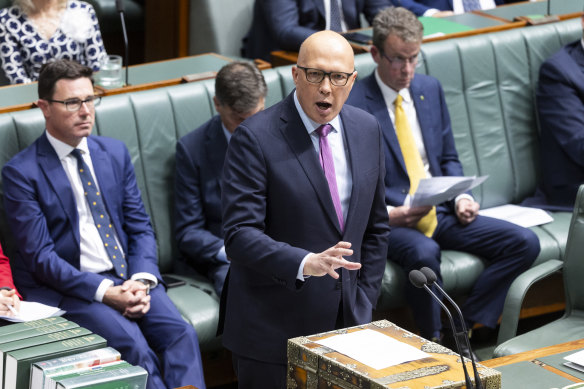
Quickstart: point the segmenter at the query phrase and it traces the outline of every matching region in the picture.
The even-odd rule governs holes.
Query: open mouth
[[[332,105],[332,104],[325,102],[317,102],[316,104],[321,110],[325,110],[331,107]]]

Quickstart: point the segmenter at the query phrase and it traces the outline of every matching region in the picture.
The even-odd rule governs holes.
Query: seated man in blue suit
[[[373,23],[374,34],[371,54],[378,66],[373,73],[356,84],[347,103],[363,108],[375,115],[379,122],[384,136],[386,173],[385,182],[385,199],[392,231],[389,240],[388,258],[401,266],[406,272],[426,266],[431,268],[440,278],[440,256],[443,249],[465,251],[485,258],[487,266],[475,284],[463,308],[469,328],[477,321],[491,328],[496,326],[508,288],[517,275],[529,268],[539,253],[540,248],[538,239],[532,231],[507,222],[478,215],[479,206],[469,194],[463,194],[453,201],[434,207],[409,207],[409,197],[414,192],[421,178],[441,176],[464,176],[455,147],[449,115],[441,85],[435,78],[415,73],[423,34],[423,26],[412,13],[402,7],[381,11]],[[419,289],[408,283],[406,294],[418,328],[423,337],[440,341],[441,337],[440,307],[423,289]]]
[[[243,120],[263,109],[267,90],[267,86],[261,73],[253,64],[246,62],[231,62],[219,71],[215,80],[215,95],[213,99],[218,114],[201,126],[180,139],[176,147],[175,206],[175,232],[181,258],[212,281],[216,292],[220,296],[229,266],[224,246],[221,210],[221,180],[224,160],[231,135]]]
[[[120,351],[123,359],[148,371],[148,389],[173,388],[191,384],[205,388],[197,336],[193,328],[184,321],[166,293],[157,264],[156,240],[143,204],[128,150],[121,141],[90,135],[94,124],[95,107],[100,98],[94,95],[91,69],[72,61],[58,60],[42,66],[38,84],[39,106],[45,118],[46,130],[35,142],[12,158],[2,169],[5,206],[17,247],[17,256],[13,270],[14,281],[25,299],[60,307],[66,311],[65,317],[107,339],[108,344]]]
[[[243,56],[250,58],[259,58],[270,61],[270,52],[276,50],[283,50],[298,51],[300,45],[308,36],[317,31],[328,29],[339,32],[355,29],[361,27],[360,16],[363,13],[370,24],[377,12],[384,8],[399,5],[407,8],[419,15],[446,16],[433,7],[420,4],[418,0],[255,0],[254,15],[250,30],[243,41]]]
[[[505,0],[417,0],[417,2],[424,6],[444,11],[452,11],[456,14],[459,14],[476,10],[483,10],[495,8],[496,6],[504,4]]]
[[[584,182],[584,79],[582,75],[584,71],[584,41],[581,39],[567,45],[543,63],[540,69],[536,98],[541,132],[541,146],[540,153],[542,174],[539,188],[534,198],[527,199],[525,204],[555,210],[572,211],[579,186]],[[584,18],[581,19],[584,26]]]
[[[385,265],[389,228],[384,201],[384,171],[381,133],[375,117],[359,109],[344,105],[356,77],[353,52],[349,43],[335,31],[321,31],[310,36],[301,46],[297,65],[291,68],[296,90],[281,102],[246,119],[232,135],[225,161],[222,185],[223,220],[227,255],[232,260],[226,296],[225,323],[223,337],[224,345],[233,352],[234,365],[240,388],[286,388],[286,339],[370,322],[378,296]]]

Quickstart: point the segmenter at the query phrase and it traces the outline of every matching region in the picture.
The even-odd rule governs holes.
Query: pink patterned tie
[[[339,223],[342,232],[344,229],[344,223],[343,214],[340,201],[336,178],[333,158],[331,149],[326,136],[332,131],[332,126],[329,124],[324,124],[317,128],[316,131],[319,136],[319,143],[320,153],[319,157],[321,166],[325,174],[325,176],[328,182],[329,189],[333,202]]]

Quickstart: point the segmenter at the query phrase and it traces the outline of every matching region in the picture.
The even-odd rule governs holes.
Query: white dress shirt
[[[84,193],[84,189],[78,171],[78,163],[76,158],[71,154],[73,147],[57,139],[46,130],[48,141],[54,149],[63,167],[72,189],[79,219],[80,253],[80,271],[98,273],[110,270],[114,267],[109,258],[100,235],[95,224]],[[96,178],[86,138],[84,138],[76,148],[80,149],[84,161],[88,166],[96,186],[99,190],[99,183]],[[95,300],[101,302],[107,288],[113,285],[113,281],[105,279],[98,288],[94,296]],[[153,281],[156,287],[157,279],[150,273],[135,273],[131,279],[147,279]],[[116,234],[115,238],[122,253],[123,249]]]
[[[415,106],[408,88],[404,88],[398,93],[403,97],[402,106],[404,110],[423,163],[426,178],[431,178],[430,167],[425,148],[424,141]],[[397,97],[398,92],[389,87],[382,81],[376,68],[375,73],[375,78],[383,96],[392,123],[395,130],[395,107],[394,102]],[[455,203],[464,198],[475,201],[469,194],[462,194],[456,197]],[[403,205],[410,205],[410,195],[408,194],[405,199]],[[387,207],[388,213],[395,207],[388,205]]]
[[[344,220],[346,220],[352,189],[352,176],[348,159],[348,152],[346,143],[343,134],[343,128],[340,116],[336,115],[329,123],[334,129],[328,134],[327,139],[332,152],[338,191]],[[317,157],[320,153],[319,136],[316,130],[320,125],[309,118],[303,110],[297,98],[296,92],[294,92],[294,102],[305,128],[309,135],[313,144]],[[297,278],[304,281],[303,271],[304,265],[308,255],[303,260],[300,266]]]
[[[341,0],[323,0],[325,13],[325,23],[326,21],[325,28],[326,30],[330,30],[330,17],[331,1],[335,1],[338,2],[338,6],[340,11],[341,22],[342,32],[347,31],[347,26],[345,20],[344,13],[342,8],[342,4]]]
[[[463,0],[452,0],[453,8],[453,12],[456,14],[460,14],[465,13],[463,4]],[[495,1],[493,0],[479,0],[480,5],[482,10],[491,9],[496,7]]]

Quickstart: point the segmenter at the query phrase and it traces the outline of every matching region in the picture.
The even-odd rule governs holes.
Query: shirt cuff
[[[218,252],[215,257],[221,262],[229,263],[227,262],[229,262],[226,255],[225,246],[222,246],[220,250]]]
[[[299,267],[299,269],[297,275],[297,279],[301,281],[306,281],[304,280],[310,276],[304,276],[303,272],[306,260],[307,260],[310,255],[312,255],[312,253],[308,253],[303,259]]]
[[[153,282],[153,284],[150,288],[150,289],[154,289],[158,284],[158,282],[157,278],[153,275],[149,273],[144,272],[140,272],[132,275],[131,280],[138,280],[143,279],[148,280]]]
[[[466,193],[465,193],[458,195],[455,199],[455,206],[457,205],[459,201],[463,199],[467,199],[474,202],[474,198],[470,195]]]
[[[423,14],[423,16],[431,17],[432,16],[440,11],[439,9],[429,8],[431,9],[426,10]]]
[[[104,279],[99,286],[94,296],[94,300],[101,303],[105,294],[106,290],[110,287],[114,285],[113,281],[109,279]]]

